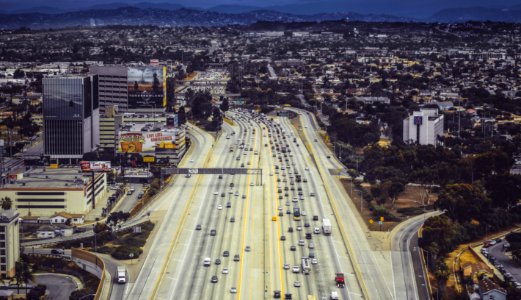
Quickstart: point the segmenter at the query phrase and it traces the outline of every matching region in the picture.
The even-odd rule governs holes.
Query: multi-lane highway
[[[305,112],[298,111],[303,130],[300,135],[287,118],[266,116],[242,110],[235,110],[227,114],[234,124],[225,123],[221,134],[215,139],[195,127],[191,129],[196,145],[195,150],[187,155],[180,166],[195,168],[247,168],[253,170],[247,175],[209,175],[177,176],[148,211],[164,211],[163,220],[137,278],[131,279],[123,294],[125,299],[251,299],[291,296],[295,299],[328,298],[336,294],[339,299],[399,299],[392,280],[386,280],[393,263],[373,250],[368,243],[366,233],[349,203],[347,195],[336,178],[329,171],[343,167],[321,141],[316,131],[316,120]],[[344,274],[346,285],[342,289],[335,285],[335,274],[339,272]],[[323,228],[325,218],[331,223],[332,235],[326,235]]]

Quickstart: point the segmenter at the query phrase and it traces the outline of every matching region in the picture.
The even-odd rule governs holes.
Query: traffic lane
[[[217,175],[203,176],[203,182],[198,185],[196,190],[193,195],[193,200],[185,223],[180,234],[179,243],[175,245],[170,256],[171,260],[161,280],[158,292],[158,297],[162,297],[168,299],[175,295],[183,295],[179,293],[187,293],[191,296],[192,290],[197,286],[204,283],[191,281],[180,280],[187,277],[182,272],[188,270],[195,272],[193,277],[199,276],[197,272],[202,265],[202,257],[209,253],[204,253],[204,244],[210,242],[214,239],[208,239],[210,230],[216,227],[209,221],[214,219],[210,218],[216,210],[217,202],[221,201],[221,193],[225,191],[225,185],[222,180],[216,180]],[[221,134],[221,136],[214,145],[214,155],[209,162],[209,166],[214,166],[219,163],[215,158],[223,155],[229,140],[223,139]],[[201,224],[202,228],[199,232],[195,230],[196,224]],[[207,206],[208,195],[212,195],[210,199],[211,204]],[[194,235],[198,242],[192,243]],[[217,230],[218,235],[222,234],[222,230]],[[226,156],[226,161],[229,162],[231,158]],[[215,191],[218,195],[213,195]]]
[[[186,208],[188,196],[195,187],[192,183],[184,178],[176,177],[182,181],[168,186],[166,191],[160,197],[158,205],[165,206],[166,212],[164,220],[169,220],[169,222],[162,222],[161,226],[156,237],[153,242],[149,252],[141,269],[137,279],[133,285],[129,297],[135,299],[148,297],[153,291],[155,284],[163,268],[162,266],[167,258],[167,251],[171,245],[171,241],[174,236],[181,217],[180,215],[184,209],[177,209],[178,206]],[[212,136],[202,134],[194,135],[197,141],[196,144],[201,146],[200,151],[194,151],[198,157],[209,155],[211,147]],[[205,159],[200,159],[198,165],[203,165]],[[172,201],[172,199],[178,199],[178,201]]]
[[[70,276],[54,274],[42,274],[34,273],[34,282],[37,284],[45,285],[49,294],[48,299],[52,300],[56,300],[69,299],[70,294],[78,288],[75,282]]]
[[[496,264],[498,263],[502,264],[506,271],[512,274],[514,280],[521,283],[521,269],[518,264],[505,254],[505,250],[502,248],[505,243],[504,239],[502,241],[488,248],[489,253],[489,257],[492,256],[496,259]]]
[[[344,272],[347,282],[352,282],[357,279],[352,275],[353,269],[349,263],[349,259],[346,255],[340,256],[337,249],[346,249],[342,242],[336,241],[337,235],[326,236],[326,242],[321,238],[323,235],[316,235],[319,243],[315,243],[317,257],[320,263],[311,268],[317,271],[323,271],[320,277],[322,281],[316,281],[316,287],[320,296],[327,296],[333,290],[337,289],[333,282],[325,279],[324,273],[333,276],[336,272],[340,271]],[[321,181],[318,171],[311,161],[310,154],[306,155],[302,152],[307,150],[299,136],[297,140],[300,146],[292,145],[294,156],[292,160],[296,161],[302,175],[302,179],[308,179],[308,184],[303,183],[305,199],[309,199],[304,201],[304,207],[314,207],[311,209],[307,209],[307,219],[311,215],[317,215],[321,216],[320,220],[327,217],[332,221],[332,224],[338,226],[331,210],[328,206],[327,201],[325,208],[322,199],[328,199],[323,188],[323,184],[319,187],[317,180]],[[350,298],[350,289],[356,289],[356,286],[350,287],[348,284],[345,288],[337,291],[346,299]],[[286,119],[283,125],[292,130],[292,126]],[[315,192],[315,197],[309,197],[311,191]],[[317,223],[317,227],[321,227],[318,221]],[[306,157],[310,162],[305,162]],[[304,170],[309,166],[307,171]],[[327,257],[333,259],[325,259]],[[339,252],[344,254],[344,251]],[[342,264],[341,261],[346,262]]]
[[[382,278],[382,272],[379,265],[376,263],[374,254],[368,243],[365,233],[362,229],[353,211],[349,206],[348,201],[338,201],[335,199],[347,199],[349,198],[340,186],[337,179],[332,177],[326,170],[324,160],[327,164],[327,158],[314,155],[317,166],[321,169],[320,176],[324,176],[323,181],[325,186],[329,186],[330,191],[333,197],[330,201],[331,206],[335,205],[338,212],[342,217],[341,220],[345,220],[347,227],[343,228],[344,232],[348,227],[351,234],[349,235],[350,239],[345,241],[348,246],[353,250],[349,253],[351,257],[353,267],[358,267],[363,278],[356,279],[360,282],[360,286],[365,283],[367,292],[371,294],[371,299],[394,299],[390,289]],[[310,145],[312,153],[317,153],[316,148],[322,148],[316,143]],[[304,135],[309,142],[310,139],[310,130],[304,130]],[[374,280],[376,276],[377,280]]]

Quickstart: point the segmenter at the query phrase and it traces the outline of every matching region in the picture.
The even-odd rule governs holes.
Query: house
[[[44,225],[39,228],[38,229],[36,233],[37,234],[37,238],[54,238],[58,236],[70,236],[74,233],[74,229],[71,227],[64,224],[55,224],[51,225]]]
[[[44,225],[39,227],[36,233],[37,237],[38,238],[54,238],[56,235],[52,226],[48,225]]]
[[[85,218],[86,217],[82,214],[75,214],[64,212],[59,212],[50,217],[50,223],[53,224],[66,224],[75,225],[84,224]]]
[[[505,300],[506,300],[507,293],[506,290],[500,287],[494,282],[490,279],[486,277],[484,277],[479,283],[480,290],[482,298],[482,299]]]

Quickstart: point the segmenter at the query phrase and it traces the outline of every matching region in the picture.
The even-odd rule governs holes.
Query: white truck
[[[123,283],[123,284],[127,282],[127,271],[125,266],[117,266],[117,282],[119,283]]]
[[[332,229],[330,220],[325,218],[322,223],[322,230],[325,236],[326,235],[330,235]]]
[[[338,293],[335,291],[333,291],[332,290],[330,299],[332,300],[336,300],[340,299],[338,297]]]

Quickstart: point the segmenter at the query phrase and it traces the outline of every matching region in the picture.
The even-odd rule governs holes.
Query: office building
[[[13,206],[22,216],[43,217],[50,217],[60,212],[66,212],[72,214],[87,214],[108,192],[107,181],[107,177],[105,173],[95,173],[95,203],[92,202],[93,196],[92,175],[82,172],[80,168],[64,168],[54,169],[48,168],[34,168],[18,174],[15,178],[10,178],[8,183],[4,187],[0,188],[0,197],[9,197],[13,202]]]
[[[2,210],[0,213],[0,278],[10,278],[15,276],[15,264],[19,259],[20,255],[19,232],[20,225],[18,212],[14,210]]]
[[[107,152],[115,153],[117,137],[118,137],[118,130],[122,122],[122,115],[118,114],[118,106],[107,106],[104,113],[100,118],[100,148]]]
[[[117,106],[120,111],[126,111],[128,107],[128,92],[127,81],[128,71],[126,66],[118,65],[108,65],[104,66],[94,65],[90,65],[89,72],[98,76],[98,95],[100,107],[100,114],[103,115],[109,106]]]
[[[417,143],[423,145],[436,145],[438,142],[438,137],[443,135],[444,129],[444,116],[438,113],[438,108],[421,108],[420,111],[416,111],[410,116],[403,120],[403,139],[405,143]]]
[[[96,75],[94,76],[68,77],[48,77],[43,79],[43,107],[44,129],[44,154],[59,163],[66,163],[73,164],[82,158],[83,154],[94,150],[99,142],[99,119],[98,80]]]

